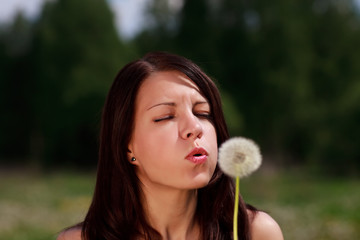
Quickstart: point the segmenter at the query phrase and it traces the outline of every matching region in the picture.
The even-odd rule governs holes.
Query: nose
[[[188,139],[192,139],[194,140],[198,138],[201,138],[203,134],[203,128],[200,121],[199,120],[193,113],[189,113],[184,116],[181,122],[180,131],[180,137],[186,140]]]

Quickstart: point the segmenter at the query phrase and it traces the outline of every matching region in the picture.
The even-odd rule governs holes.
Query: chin
[[[206,176],[197,176],[193,181],[192,188],[195,189],[203,188],[203,187],[207,186],[211,178],[212,177]]]

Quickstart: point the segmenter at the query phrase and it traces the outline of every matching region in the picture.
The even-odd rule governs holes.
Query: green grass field
[[[279,223],[283,231],[285,239],[300,240],[351,240],[360,239],[360,180],[324,178],[311,176],[304,171],[298,172],[291,171],[287,172],[268,174],[255,174],[249,178],[242,181],[242,194],[246,201],[265,211],[269,212]]]
[[[360,180],[321,178],[316,178],[302,172],[274,172],[270,174],[260,171],[250,177],[241,181],[241,192],[245,200],[259,208],[268,212],[278,221],[284,233],[285,239],[302,240],[335,240],[360,239]],[[0,171],[0,240],[30,240],[55,239],[58,232],[63,228],[81,221],[85,214],[90,202],[95,181],[95,173],[82,173],[67,171],[58,171],[46,174],[37,171],[25,170],[4,170]]]

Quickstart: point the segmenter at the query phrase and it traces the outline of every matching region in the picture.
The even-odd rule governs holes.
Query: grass
[[[59,172],[48,174],[22,170],[6,172],[1,170],[0,177],[0,240],[30,240],[55,239],[58,232],[62,229],[78,222],[83,218],[90,203],[94,184],[94,174],[69,172]]]
[[[262,174],[256,174],[242,181],[242,194],[245,200],[259,208],[266,211],[277,220],[283,231],[285,239],[300,240],[306,239],[327,240],[333,240],[338,239],[347,240],[360,239],[360,190],[359,192],[360,181],[355,179],[343,179],[315,177],[303,172],[295,172],[291,171],[286,173]]]
[[[360,180],[350,179],[316,178],[302,172],[275,172],[271,174],[260,171],[250,177],[240,181],[240,191],[246,201],[270,213],[279,223],[286,239],[301,240],[307,240],[360,239]],[[30,240],[55,239],[58,232],[64,228],[82,220],[90,203],[95,181],[95,174],[66,171],[60,171],[49,173],[43,173],[35,171],[18,169],[9,171],[0,170],[0,240]]]

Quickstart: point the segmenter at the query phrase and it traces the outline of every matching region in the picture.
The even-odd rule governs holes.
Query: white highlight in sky
[[[108,3],[113,12],[115,19],[115,24],[118,31],[122,37],[127,38],[131,38],[142,29],[145,20],[144,13],[146,5],[150,0],[107,0]],[[0,23],[8,23],[12,21],[17,12],[22,11],[27,18],[32,19],[36,18],[39,14],[41,10],[43,3],[51,0],[0,0]]]
[[[22,11],[26,17],[31,18],[36,17],[40,12],[44,0],[0,0],[0,22],[5,22],[5,23],[9,22],[13,19],[17,12]]]
[[[147,3],[152,0],[107,0],[111,9],[112,9],[115,17],[115,24],[121,36],[125,38],[130,38],[132,37],[141,30],[145,23],[144,11]],[[42,6],[45,1],[54,1],[52,0],[0,0],[0,23],[10,23],[18,11],[22,11],[27,18],[33,19],[37,17],[41,10]],[[181,8],[183,1],[181,0],[169,0],[169,5],[175,9],[177,8]],[[360,9],[360,0],[354,0],[355,5]]]
[[[145,16],[144,18],[146,4],[150,1],[148,0],[107,0],[115,16],[115,23],[121,36],[123,36],[126,38],[130,38],[132,37],[141,30],[145,23]]]

